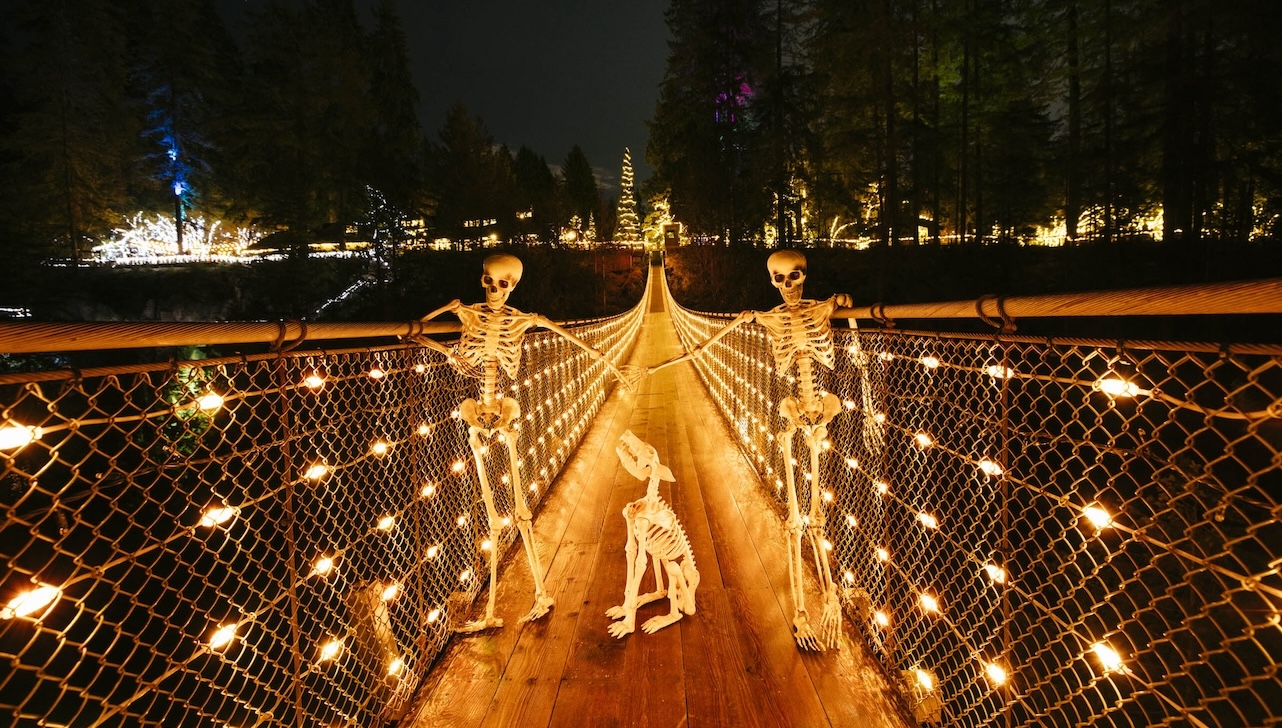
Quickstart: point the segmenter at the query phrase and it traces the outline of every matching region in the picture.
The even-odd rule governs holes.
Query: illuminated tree
[[[620,182],[620,193],[617,207],[614,239],[620,241],[635,241],[640,240],[640,231],[636,200],[634,190],[634,173],[630,150],[625,147]]]

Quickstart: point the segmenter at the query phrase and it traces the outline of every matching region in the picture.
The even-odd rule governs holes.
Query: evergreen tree
[[[375,26],[368,43],[371,66],[370,87],[372,126],[364,161],[365,174],[370,185],[381,191],[391,203],[404,211],[422,207],[419,191],[421,187],[421,154],[422,136],[417,110],[419,99],[409,68],[407,42],[393,0],[382,0],[375,10]]]
[[[555,242],[557,238],[557,228],[560,217],[560,209],[557,199],[557,182],[545,159],[524,145],[517,150],[513,164],[515,187],[514,209],[520,213],[529,215],[518,222],[518,235],[532,235],[544,242]]]
[[[634,173],[630,150],[625,147],[620,182],[620,193],[616,208],[616,220],[613,239],[619,241],[640,241],[640,231],[636,200],[634,190]]]
[[[590,163],[580,146],[575,144],[567,155],[562,167],[562,185],[569,212],[581,219],[588,219],[599,203],[599,192],[595,175]]]
[[[52,251],[78,259],[133,206],[127,195],[129,165],[136,147],[137,127],[125,101],[125,37],[121,16],[116,5],[88,0],[25,0],[4,6],[4,25],[14,27],[19,45],[9,48],[5,60],[6,76],[12,80],[14,108],[2,147],[5,218],[20,237],[16,243],[28,250]]]

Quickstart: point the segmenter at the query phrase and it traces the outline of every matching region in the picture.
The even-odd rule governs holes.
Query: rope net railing
[[[846,612],[872,651],[899,683],[919,722],[960,726],[1261,726],[1282,724],[1282,628],[1282,347],[1055,340],[1005,335],[977,336],[836,328],[837,366],[821,373],[820,386],[842,399],[843,409],[830,426],[820,469],[830,551]],[[793,391],[790,375],[776,371],[764,329],[755,324],[738,327],[695,361],[701,377],[782,513],[784,498],[777,403]],[[728,323],[727,317],[686,311],[669,299],[682,342],[691,349]],[[795,479],[807,484],[809,473],[803,446]],[[797,487],[804,514],[810,488]]]
[[[306,351],[6,377],[0,385],[0,500],[5,510],[0,542],[0,725],[162,726],[382,725],[403,715],[433,660],[488,579],[488,549],[510,547],[517,530],[513,524],[492,544],[459,403],[476,395],[476,384],[424,347],[409,342],[379,347]],[[521,375],[504,385],[523,407],[517,442],[530,508],[536,508],[615,383],[605,364],[550,331],[526,334]],[[624,361],[634,345],[644,312],[640,304],[626,315],[576,324],[569,330],[617,364]],[[484,457],[500,511],[512,513],[505,447],[492,446]]]

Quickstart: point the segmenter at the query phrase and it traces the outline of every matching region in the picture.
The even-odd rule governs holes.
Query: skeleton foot
[[[657,631],[680,620],[683,616],[679,611],[674,614],[666,614],[654,617],[646,621],[642,626],[643,631],[648,634],[652,634]]]
[[[552,596],[546,594],[542,596],[536,596],[534,604],[529,612],[519,620],[519,623],[523,623],[536,620],[546,615],[554,604],[554,600]]]
[[[504,622],[500,617],[490,616],[463,624],[455,629],[455,633],[473,633],[489,629],[500,628],[503,626]]]
[[[609,625],[608,630],[611,635],[616,638],[621,638],[635,631],[634,618],[632,619],[625,619],[617,621]]]
[[[667,596],[667,590],[660,590],[637,597],[636,604],[639,607],[664,598]],[[625,609],[621,604],[610,608],[606,612],[606,616],[612,619],[621,619],[627,614]]]
[[[809,625],[805,612],[798,612],[795,617],[793,622],[794,636],[799,648],[807,650],[820,651],[821,649],[818,639]]]
[[[827,649],[840,649],[839,639],[841,630],[841,608],[836,586],[834,585],[829,587],[820,621],[820,641]]]

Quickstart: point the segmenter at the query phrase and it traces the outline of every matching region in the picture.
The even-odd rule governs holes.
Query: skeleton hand
[[[624,365],[619,373],[620,383],[629,391],[636,391],[642,379],[650,373],[646,368],[634,365]]]
[[[445,352],[447,362],[460,374],[468,378],[478,379],[482,377],[483,371],[468,361],[457,356],[456,352],[447,349]]]
[[[851,308],[853,305],[853,298],[848,294],[840,293],[834,295],[835,303],[838,308]]]
[[[829,586],[820,622],[820,642],[826,647],[832,649],[839,649],[839,640],[841,629],[841,610],[840,601],[838,597],[836,585]]]

